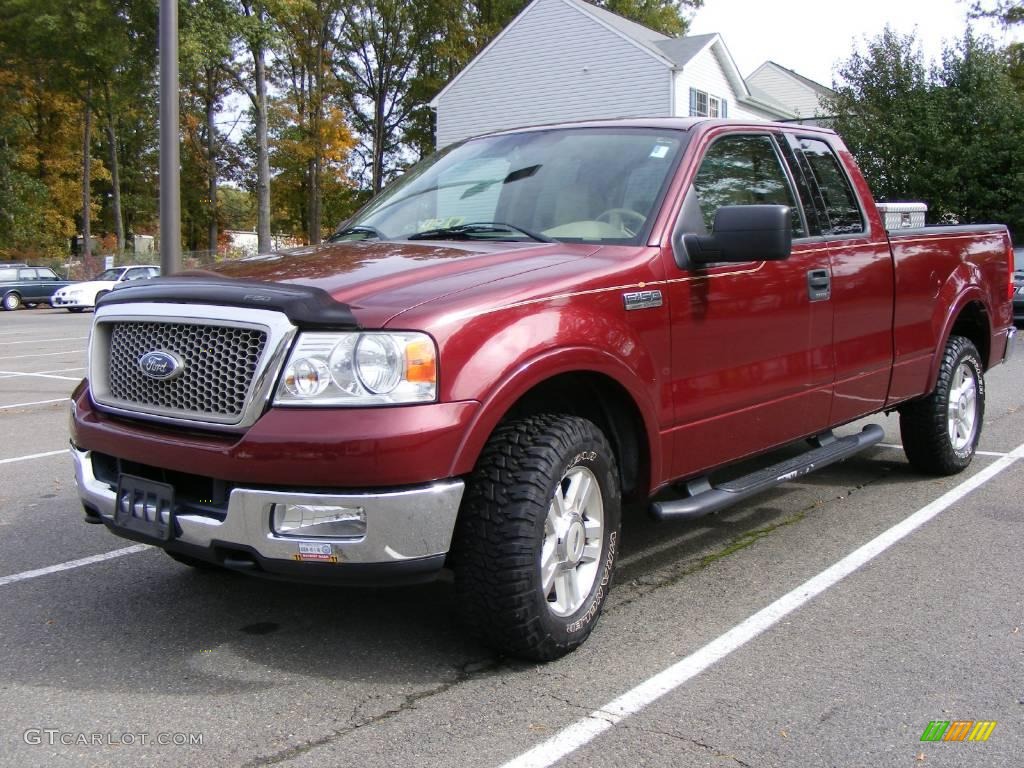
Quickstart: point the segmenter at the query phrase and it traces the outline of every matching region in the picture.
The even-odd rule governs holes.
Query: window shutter
[[[689,90],[689,116],[697,116],[697,90],[691,87]]]
[[[720,115],[723,119],[728,117],[728,104],[727,100],[723,98],[720,103]]]

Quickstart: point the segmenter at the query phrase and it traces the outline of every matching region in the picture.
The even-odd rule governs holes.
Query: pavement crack
[[[498,658],[483,660],[476,660],[463,665],[452,679],[425,690],[418,691],[405,696],[399,705],[372,716],[356,720],[358,712],[372,697],[365,697],[353,710],[353,714],[345,727],[334,730],[318,738],[305,741],[269,755],[258,757],[243,764],[243,768],[259,768],[283,763],[363,728],[384,722],[416,708],[421,701],[442,694],[455,687],[474,678],[490,672],[502,665]]]
[[[710,752],[714,757],[732,760],[734,763],[742,768],[753,768],[751,764],[744,761],[732,754],[721,750],[713,745],[704,742],[698,739],[683,736],[673,732],[644,726],[638,726],[630,723],[629,728],[647,734],[664,736],[686,744],[690,744]]]

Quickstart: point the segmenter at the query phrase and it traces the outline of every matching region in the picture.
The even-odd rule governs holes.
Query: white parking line
[[[70,398],[66,396],[64,397],[48,400],[11,404],[0,406],[0,410],[6,410],[11,409],[32,407],[68,401]]]
[[[86,350],[82,349],[83,350],[70,350],[58,352],[26,354],[22,355],[0,356],[0,360],[9,360],[31,358],[56,356],[80,354],[85,354]]]
[[[0,341],[0,345],[38,344],[42,343],[72,341],[85,340],[89,337],[60,337],[62,338],[40,339],[34,339],[14,341]]]
[[[26,372],[16,371],[7,372],[0,376],[0,379],[10,378],[18,376],[29,375],[57,374],[62,373],[85,370],[84,366],[45,370],[33,372]],[[82,377],[77,377],[72,380],[79,380]]]
[[[0,465],[20,462],[42,458],[68,453],[68,448],[59,450],[46,452],[27,455],[23,456],[4,459],[0,459]]]
[[[826,569],[685,658],[572,724],[532,749],[504,764],[501,768],[545,768],[581,748],[598,736],[698,675],[873,559],[979,487],[1024,457],[1023,444]]]
[[[1010,454],[1002,452],[983,451],[979,450],[974,453],[979,456],[994,457],[1004,457]],[[903,451],[903,445],[897,444],[878,443],[876,447]]]
[[[13,583],[92,564],[143,551],[150,549],[149,545],[139,544],[101,554],[66,562],[43,568],[0,577],[0,587]]]
[[[70,377],[44,373],[23,372],[0,370],[0,379],[5,378],[9,378],[22,376],[71,381],[79,381],[81,377]]]

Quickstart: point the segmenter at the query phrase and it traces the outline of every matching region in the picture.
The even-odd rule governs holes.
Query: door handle
[[[814,269],[807,272],[808,293],[810,301],[821,301],[830,299],[831,289],[831,279],[829,269]]]

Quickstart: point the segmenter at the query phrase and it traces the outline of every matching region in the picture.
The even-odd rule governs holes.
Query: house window
[[[727,100],[718,97],[710,95],[706,92],[694,88],[690,88],[689,95],[690,93],[689,116],[718,117],[727,118]]]

